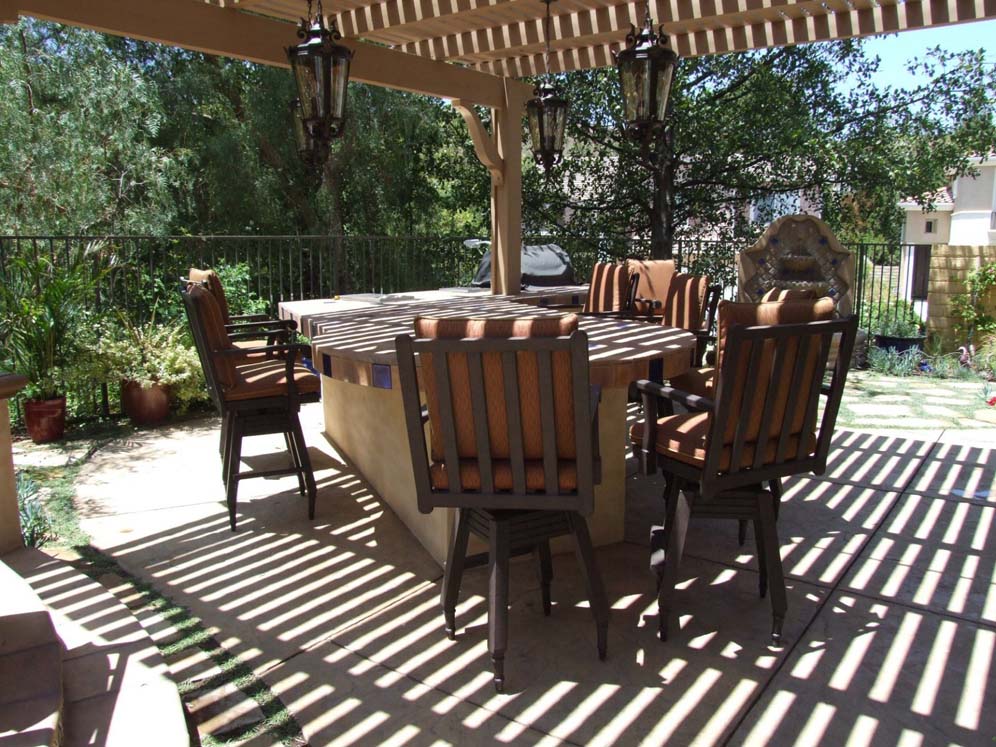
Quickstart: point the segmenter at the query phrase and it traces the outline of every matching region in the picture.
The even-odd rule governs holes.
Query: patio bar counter
[[[456,512],[437,510],[427,515],[418,512],[394,346],[395,336],[412,332],[415,315],[494,317],[554,315],[562,312],[542,308],[546,301],[562,302],[569,288],[512,297],[454,289],[389,296],[368,294],[321,300],[280,303],[280,317],[297,321],[302,332],[311,337],[315,367],[321,375],[325,433],[342,455],[350,460],[379,496],[392,508],[438,563],[443,564]],[[593,541],[598,546],[623,540],[626,483],[625,464],[627,449],[626,419],[628,386],[632,380],[646,377],[650,360],[663,359],[665,378],[687,371],[696,339],[690,333],[652,323],[581,316],[580,326],[589,336],[590,382],[602,387],[599,420],[602,482],[596,489],[594,514],[589,521]]]

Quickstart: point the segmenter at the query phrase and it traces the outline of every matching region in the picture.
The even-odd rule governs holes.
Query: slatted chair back
[[[416,339],[403,334],[396,339],[400,378],[420,512],[429,513],[434,507],[470,507],[496,509],[542,509],[576,511],[587,516],[593,511],[597,460],[588,371],[587,335],[577,329],[577,316],[526,319],[416,319]],[[427,404],[430,439],[426,445],[420,401],[420,382]],[[415,354],[419,356],[420,372],[416,368]]]
[[[803,323],[815,321],[827,321],[834,318],[836,309],[833,299],[828,297],[814,300],[792,300],[758,303],[749,303],[733,302],[724,300],[719,303],[717,331],[717,368],[721,367],[728,332],[734,325],[749,326],[760,326]]]
[[[234,347],[229,339],[225,328],[221,310],[215,297],[202,282],[189,282],[181,291],[188,320],[211,398],[220,414],[224,412],[224,394],[226,387],[231,386],[234,380],[234,358],[214,358],[213,353]]]
[[[188,279],[194,283],[199,283],[205,286],[214,297],[218,305],[224,324],[231,324],[231,318],[230,309],[221,279],[214,270],[205,270],[191,267],[188,273]]]
[[[708,277],[681,273],[673,275],[664,304],[661,324],[694,332],[702,329],[705,317]]]
[[[792,474],[811,472],[819,474],[825,471],[827,457],[839,407],[857,327],[857,317],[847,319],[767,326],[733,326],[728,330],[724,355],[716,386],[715,407],[708,431],[702,480],[703,495],[708,497],[722,491]],[[817,427],[818,406],[833,337],[839,334],[841,354],[832,369],[823,414]]]
[[[584,313],[598,313],[623,311],[629,309],[636,291],[634,283],[639,281],[638,275],[632,281],[623,263],[604,263],[600,262],[595,264],[593,269],[587,298],[583,309]]]
[[[627,270],[631,278],[638,275],[637,294],[633,306],[634,313],[646,316],[661,316],[664,312],[664,303],[667,298],[671,282],[676,273],[676,264],[674,260],[644,260],[631,258],[626,261]],[[653,301],[659,301],[661,305],[655,309],[652,305]]]

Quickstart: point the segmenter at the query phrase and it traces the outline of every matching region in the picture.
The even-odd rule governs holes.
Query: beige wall
[[[996,246],[952,246],[944,244],[932,247],[928,289],[928,333],[939,336],[943,340],[946,347],[959,346],[963,341],[955,329],[958,319],[952,315],[951,301],[953,296],[967,292],[965,281],[970,272],[981,265],[996,262]],[[996,311],[996,294],[991,294],[987,304],[990,311]]]
[[[903,237],[904,243],[917,244],[929,244],[948,243],[951,223],[951,212],[929,212],[925,213],[919,210],[907,210]],[[935,222],[934,233],[925,233],[926,223],[929,219]]]

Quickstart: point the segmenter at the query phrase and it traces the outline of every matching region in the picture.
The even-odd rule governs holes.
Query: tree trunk
[[[654,190],[651,217],[651,256],[655,259],[672,259],[674,255],[673,248],[675,228],[675,187],[674,150],[673,127],[667,127],[664,132],[662,142],[657,146],[652,168]]]

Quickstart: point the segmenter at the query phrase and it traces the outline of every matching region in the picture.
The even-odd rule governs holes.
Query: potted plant
[[[890,349],[899,354],[909,350],[922,351],[925,338],[920,319],[911,315],[903,314],[897,314],[895,317],[880,319],[874,337],[875,346],[882,349]]]
[[[118,324],[106,330],[97,349],[97,357],[104,369],[104,380],[120,382],[122,409],[134,425],[156,425],[168,417],[171,403],[176,403],[182,410],[191,402],[205,397],[204,381],[196,351],[187,343],[184,328],[178,325],[160,325],[153,320],[142,325],[135,325],[121,314]]]
[[[98,256],[101,244],[91,243],[63,254],[31,253],[11,258],[5,270],[0,296],[0,341],[4,358],[3,364],[30,379],[23,405],[24,420],[30,437],[37,443],[59,440],[64,435],[66,414],[66,377],[75,364],[80,345],[78,331],[91,314],[89,309],[100,274]]]

